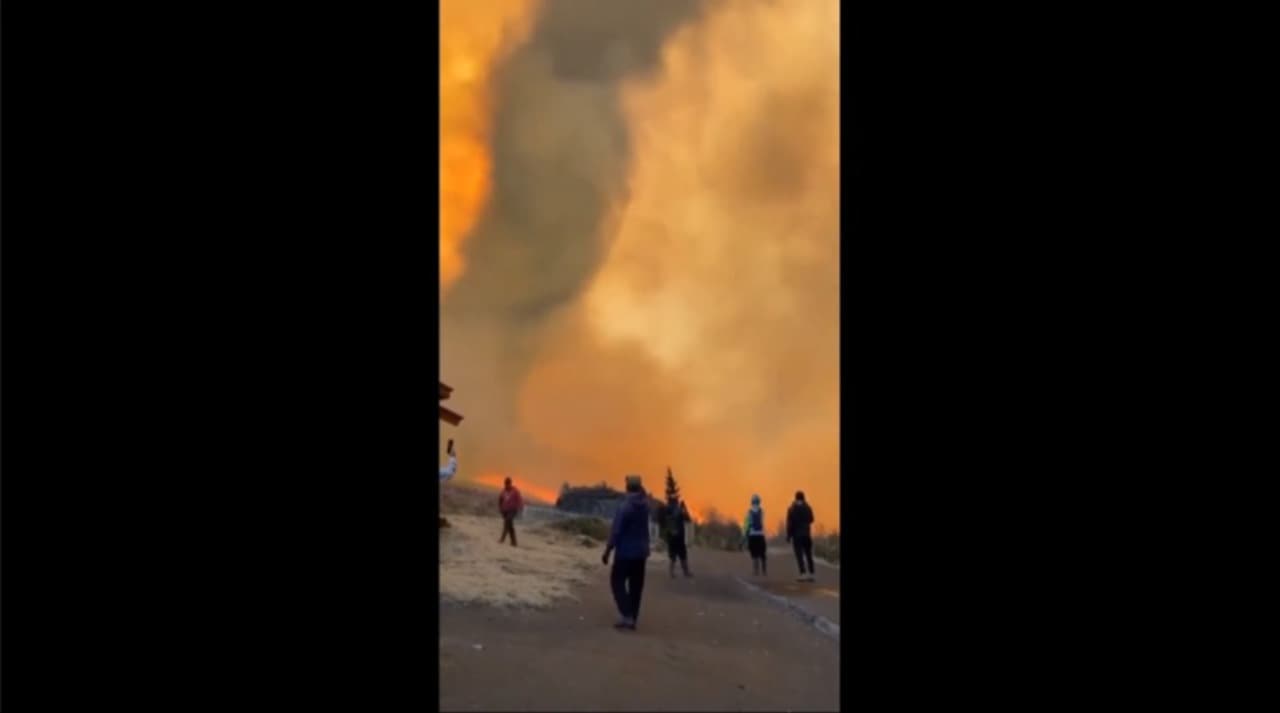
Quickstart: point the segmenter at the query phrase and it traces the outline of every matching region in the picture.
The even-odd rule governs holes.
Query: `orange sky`
[[[514,476],[525,492],[557,493],[561,484],[620,483],[626,473],[642,473],[648,488],[659,493],[669,464],[696,514],[712,508],[740,520],[752,493],[760,493],[772,528],[798,488],[806,492],[820,524],[835,530],[839,518],[838,333],[839,186],[838,5],[834,0],[713,2],[656,30],[614,6],[595,5],[581,24],[595,36],[573,37],[576,18],[555,17],[540,25],[536,1],[442,2],[442,149],[442,227],[442,380],[457,388],[449,404],[467,418],[458,429],[442,424],[441,437],[457,439],[463,481]],[[560,77],[558,64],[612,42],[600,55],[624,68],[614,75],[598,71]],[[645,31],[660,39],[658,55],[648,63]]]

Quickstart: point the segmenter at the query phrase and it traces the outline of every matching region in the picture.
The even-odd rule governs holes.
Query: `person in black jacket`
[[[671,497],[666,507],[664,528],[666,542],[670,560],[670,576],[674,578],[677,561],[679,561],[685,577],[691,577],[688,562],[688,556],[686,542],[686,524],[691,520],[686,504],[681,500]]]
[[[787,541],[793,543],[796,559],[799,566],[800,574],[798,581],[814,581],[814,574],[813,546],[810,529],[814,519],[812,510],[805,500],[803,491],[796,491],[795,500],[788,510],[786,521],[787,533]],[[808,569],[806,574],[806,560]]]
[[[751,500],[751,506],[745,516],[742,528],[747,546],[752,559],[753,569],[753,575],[762,575],[767,576],[767,544],[764,526],[765,518],[761,503],[761,497],[757,494],[753,494]]]

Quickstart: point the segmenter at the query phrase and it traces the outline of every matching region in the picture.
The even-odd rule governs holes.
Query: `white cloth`
[[[447,464],[439,469],[439,481],[442,482],[452,479],[456,473],[458,466],[456,456],[450,455]]]

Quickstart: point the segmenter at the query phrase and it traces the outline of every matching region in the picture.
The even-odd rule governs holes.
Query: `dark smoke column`
[[[518,386],[557,310],[574,302],[599,266],[611,237],[610,214],[626,202],[625,185],[630,163],[630,143],[619,101],[622,84],[660,70],[661,48],[677,28],[699,16],[706,3],[698,0],[546,0],[527,43],[515,51],[494,75],[493,185],[490,201],[465,245],[467,270],[445,298],[441,326],[444,338],[441,368],[471,393],[482,387],[491,398],[514,399]],[[509,412],[510,400],[485,406]]]

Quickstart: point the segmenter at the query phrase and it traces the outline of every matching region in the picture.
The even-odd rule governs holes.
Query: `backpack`
[[[763,533],[764,529],[763,522],[763,510],[762,509],[755,511],[749,511],[749,518],[750,526],[748,534],[759,533]]]

